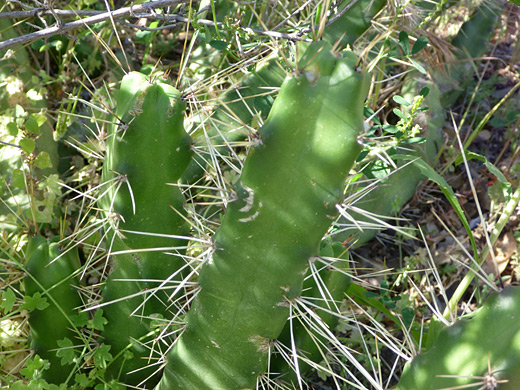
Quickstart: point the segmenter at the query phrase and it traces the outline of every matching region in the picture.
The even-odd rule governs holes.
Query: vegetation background
[[[299,99],[283,101],[277,97],[284,78],[300,77],[314,61],[302,55],[310,41],[327,41],[339,58],[342,50],[354,52],[356,75],[365,70],[371,82],[367,98],[352,88],[352,106],[364,104],[364,126],[356,140],[361,149],[344,185],[344,200],[335,206],[336,215],[308,267],[302,294],[288,303],[289,321],[280,335],[269,342],[264,371],[252,377],[258,389],[518,389],[520,362],[518,291],[520,276],[518,201],[520,162],[520,7],[508,1],[296,0],[200,1],[158,0],[153,2],[108,0],[4,1],[0,3],[0,383],[3,389],[79,389],[166,388],[221,389],[207,379],[225,370],[218,364],[196,372],[193,384],[175,387],[159,380],[185,330],[185,318],[197,296],[200,270],[211,263],[213,240],[235,198],[248,196],[240,183],[241,171],[273,118],[268,118],[271,107],[303,104]],[[139,94],[152,84],[163,85],[155,107],[171,107],[159,98],[164,95],[187,107],[176,106],[178,137],[154,144],[145,139],[122,151],[110,143],[119,124],[139,105]],[[128,234],[133,216],[143,214],[135,244],[119,239],[112,211],[120,187],[131,195],[129,215],[122,215]],[[111,158],[119,153],[122,162],[145,168],[136,181],[126,181],[115,173]],[[133,126],[150,135],[162,125],[164,112],[155,108]],[[131,267],[137,251],[144,261],[183,262],[183,267],[163,265],[146,276]],[[162,179],[162,164],[181,164],[178,174]],[[282,150],[274,157],[292,167],[291,154]],[[255,252],[254,242],[241,242],[244,253]],[[296,129],[308,126],[301,118],[292,117]],[[185,156],[168,157],[178,144]],[[165,181],[177,194],[163,195]],[[235,270],[239,281],[247,266]],[[145,75],[129,80],[134,70]],[[120,347],[114,339],[127,335]],[[270,190],[282,194],[282,184]]]

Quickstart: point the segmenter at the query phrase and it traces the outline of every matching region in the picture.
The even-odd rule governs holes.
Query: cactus
[[[132,296],[144,290],[144,283],[140,282],[141,276],[141,269],[133,254],[124,253],[114,256],[112,269],[103,291],[103,298],[105,302],[111,302],[123,299],[104,307],[104,315],[108,323],[101,335],[103,344],[110,345],[110,352],[114,359],[107,367],[106,376],[110,379],[116,379],[123,383],[136,385],[144,381],[148,384],[152,384],[158,381],[152,361],[153,356],[150,343],[153,339],[150,318],[144,317],[142,311],[138,309],[144,302],[144,295],[133,297]],[[120,250],[129,250],[121,242],[114,245]]]
[[[239,88],[226,91],[222,96],[212,116],[208,121],[210,128],[198,138],[200,142],[211,142],[216,153],[227,154],[227,144],[232,144],[243,140],[249,131],[243,126],[249,126],[256,112],[261,113],[265,119],[271,107],[273,98],[269,95],[265,95],[269,89],[279,87],[285,78],[286,72],[277,61],[277,57],[265,62],[242,79]],[[182,182],[193,183],[201,177],[207,164],[208,157],[203,155],[196,155],[182,176]]]
[[[260,114],[263,119],[267,117],[271,108],[273,100],[271,95],[264,96],[269,90],[280,87],[285,78],[287,72],[284,67],[279,61],[279,56],[277,55],[262,63],[253,71],[243,78],[239,88],[226,91],[222,96],[209,122],[210,126],[205,135],[196,137],[196,142],[207,143],[206,138],[213,144],[212,148],[218,153],[226,153],[227,147],[221,145],[232,144],[244,140],[249,132],[245,126],[250,126],[256,114]],[[356,2],[336,20],[326,28],[322,39],[332,45],[338,42],[342,46],[351,45],[371,26],[371,19],[387,4],[386,0],[362,0]],[[207,165],[207,157],[198,154],[190,164],[181,180],[186,183],[193,183],[201,177]],[[352,0],[347,0],[340,5],[339,13],[350,4]]]
[[[365,33],[372,24],[372,20],[383,8],[387,4],[387,0],[366,0],[356,1],[352,4],[352,0],[342,1],[342,4],[338,7],[337,12],[342,12],[346,7],[350,7],[347,11],[326,28],[324,32],[323,39],[332,44],[338,43],[342,46],[352,45],[361,35]]]
[[[228,206],[221,225],[214,237],[215,251],[211,260],[202,268],[199,280],[200,290],[186,318],[186,329],[168,355],[168,363],[157,389],[219,389],[254,388],[258,376],[265,372],[270,342],[278,337],[288,317],[290,300],[300,296],[304,272],[311,257],[316,256],[321,238],[328,228],[335,214],[335,204],[341,200],[344,181],[360,150],[356,137],[362,126],[363,104],[369,82],[366,75],[355,71],[356,57],[351,53],[333,53],[328,44],[316,43],[311,45],[299,62],[299,74],[286,78],[266,123],[260,131],[261,142],[250,150],[237,189],[238,199]]]
[[[148,76],[133,71],[123,79],[121,87],[117,95],[117,109],[115,114],[120,124],[111,127],[108,134],[106,158],[103,167],[102,181],[105,183],[99,203],[107,215],[111,230],[117,234],[128,249],[139,251],[139,265],[144,279],[164,280],[175,270],[181,268],[184,263],[181,257],[169,255],[160,251],[145,251],[156,248],[181,253],[187,241],[177,237],[188,234],[189,227],[185,220],[184,197],[176,184],[191,159],[190,138],[183,129],[184,105],[180,100],[180,93],[169,85],[159,82],[153,83],[148,80]]]
[[[365,214],[368,212],[377,215],[379,219],[384,221],[393,216],[410,200],[415,193],[417,186],[426,178],[412,163],[405,166],[403,161],[396,161],[400,169],[380,181],[377,185],[354,205],[363,211],[358,212],[349,211],[350,216],[360,224],[364,222],[374,224],[373,220]],[[440,132],[444,123],[445,111],[440,105],[440,97],[438,89],[434,84],[428,85],[430,92],[426,99],[426,103],[429,108],[429,113],[423,135],[426,141],[422,144],[415,146],[411,154],[423,159],[429,164],[433,163],[441,141]],[[377,234],[378,228],[367,227],[360,230],[354,226],[343,230],[334,236],[335,241],[342,242],[349,238],[353,243],[353,247],[358,247],[370,241]],[[415,90],[411,95],[415,96],[417,82],[410,78],[406,83],[406,87]],[[352,225],[347,219],[343,219],[337,224],[341,227],[345,224]],[[358,186],[354,186],[354,190],[359,190]],[[383,198],[386,202],[380,202]]]
[[[147,288],[154,292],[153,297],[148,297],[143,313],[146,317],[157,313],[165,317],[169,316],[165,309],[165,301],[170,297],[166,291],[156,289],[159,284],[177,272],[176,280],[182,280],[182,269],[185,263],[182,257],[187,241],[179,237],[187,234],[189,227],[185,220],[184,197],[176,184],[191,158],[190,139],[183,129],[184,104],[180,100],[180,93],[171,86],[161,82],[152,82],[143,74],[133,72],[125,76],[117,95],[116,124],[110,126],[102,178],[104,184],[99,204],[106,214],[108,222],[107,242],[113,251],[127,252],[113,256],[113,271],[106,283],[104,294],[105,302],[123,298]],[[149,333],[149,320],[128,316],[143,303],[143,298],[134,298],[115,303],[106,307],[105,314],[111,324],[104,335],[106,344],[112,345],[111,353],[116,356],[129,345],[136,356],[127,363],[112,364],[109,369],[109,376],[118,377],[122,364],[126,373],[145,366],[151,352],[134,341]],[[126,383],[137,383],[147,378],[150,373],[149,369],[119,377]],[[117,279],[143,279],[143,282],[130,281],[126,282]]]
[[[320,319],[329,329],[333,329],[338,325],[339,315],[333,313],[335,307],[340,306],[346,292],[352,283],[352,279],[348,272],[348,251],[343,245],[329,238],[322,241],[319,255],[321,261],[316,264],[318,275],[307,275],[303,285],[306,297],[316,298],[315,303],[321,310],[317,310]],[[292,342],[298,353],[304,355],[305,359],[299,359],[297,371],[293,366],[294,360],[289,364],[281,354],[271,357],[270,371],[280,373],[280,379],[296,384],[298,382],[297,373],[302,376],[312,368],[310,362],[318,363],[324,359],[323,353],[320,349],[319,344],[327,345],[328,341],[324,336],[317,334],[309,334],[308,324],[292,319],[292,324],[288,321],[277,340],[291,350]],[[316,279],[321,280],[323,285],[318,286]],[[330,265],[324,265],[330,262]]]
[[[80,265],[77,249],[73,248],[64,252],[57,238],[47,239],[41,236],[32,237],[27,245],[26,254],[27,262],[26,267],[28,274],[24,281],[26,296],[33,296],[38,293],[47,300],[47,306],[40,310],[33,310],[30,314],[29,322],[31,330],[30,339],[30,346],[41,358],[49,361],[50,365],[49,369],[43,372],[43,378],[49,382],[59,384],[65,382],[71,373],[66,369],[71,367],[69,363],[63,367],[56,351],[59,347],[58,341],[67,338],[73,342],[75,341],[78,333],[73,327],[70,317],[76,314],[82,303],[77,289],[79,282],[74,273]]]
[[[472,65],[470,61],[483,55],[486,51],[490,37],[494,30],[494,26],[498,18],[500,5],[493,3],[486,4],[481,5],[474,11],[469,20],[464,23],[457,34],[452,41],[452,45],[459,50],[457,54],[458,61],[448,68],[448,77],[445,76],[443,72],[438,72],[433,76],[442,91],[442,96],[441,103],[443,107],[452,107],[457,100],[466,89],[473,73],[472,69]]]
[[[377,232],[377,228],[365,228],[361,230],[353,227],[332,235],[332,242],[324,242],[324,250],[328,251],[327,258],[338,258],[335,267],[340,269],[323,269],[320,273],[320,277],[324,282],[329,295],[323,297],[313,277],[308,276],[305,286],[305,297],[318,298],[319,305],[325,309],[332,301],[340,303],[351,282],[348,272],[344,264],[349,255],[342,243],[346,240],[352,243],[348,246],[356,248],[370,241]],[[425,178],[414,165],[402,166],[395,172],[380,182],[355,205],[364,211],[360,212],[349,211],[350,215],[359,223],[373,221],[364,214],[367,212],[377,214],[383,220],[387,219],[399,210],[414,195],[417,185]],[[434,160],[439,140],[439,131],[444,121],[444,112],[439,104],[439,94],[434,85],[429,85],[430,93],[427,98],[430,114],[426,121],[426,127],[424,134],[427,142],[414,149],[413,154],[430,162]],[[306,360],[318,363],[323,358],[315,339],[321,337],[314,334],[310,336],[308,330],[297,321],[291,325],[287,324],[279,341],[289,347],[292,339],[298,352],[306,356]],[[285,380],[296,382],[295,371],[290,369],[280,356],[279,360],[274,358],[270,369],[275,372],[282,372]],[[324,310],[320,315],[321,319],[331,330],[337,326],[338,317]],[[416,95],[417,82],[411,76],[405,83],[401,93],[406,96],[405,90],[409,89],[412,97]],[[300,360],[298,370],[301,375],[305,374],[311,367],[305,360]],[[351,224],[342,217],[337,225]],[[381,199],[388,200],[381,203]]]
[[[520,313],[518,309],[520,305],[520,287],[509,287],[499,293],[495,293],[489,297],[484,306],[470,319],[463,319],[458,321],[453,325],[442,330],[433,346],[428,352],[418,355],[406,366],[396,390],[428,390],[454,388],[471,388],[494,389],[500,383],[499,389],[509,390],[518,389],[520,385]],[[487,376],[490,384],[493,380],[498,381],[495,387],[487,386],[484,381]]]

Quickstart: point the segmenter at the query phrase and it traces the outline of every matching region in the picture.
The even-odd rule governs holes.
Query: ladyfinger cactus
[[[268,62],[258,65],[255,70],[247,74],[241,82],[239,88],[226,91],[222,96],[210,120],[210,127],[206,131],[204,138],[211,141],[216,152],[226,154],[227,145],[244,140],[249,132],[248,128],[255,117],[266,118],[271,108],[274,95],[268,94],[270,90],[280,87],[285,78],[287,72],[280,62],[280,57],[277,52]],[[353,44],[371,25],[371,20],[387,4],[387,0],[345,0],[339,7],[340,16],[325,28],[322,39],[332,45],[338,44],[342,47]],[[182,182],[193,183],[201,178],[207,165],[208,156],[196,155],[183,175]],[[195,137],[196,143],[200,141],[207,142],[203,137]],[[309,35],[312,37],[315,31],[311,31]]]
[[[228,206],[221,225],[214,238],[215,251],[211,260],[202,268],[199,279],[200,290],[186,318],[186,328],[168,355],[168,363],[157,389],[216,390],[254,389],[259,376],[265,372],[271,343],[280,334],[288,317],[290,301],[301,294],[303,279],[310,258],[318,254],[320,240],[337,214],[335,206],[342,198],[345,179],[360,150],[356,137],[363,128],[363,104],[367,93],[368,76],[355,70],[357,58],[351,53],[334,53],[328,44],[318,42],[311,45],[299,61],[297,74],[286,78],[265,124],[260,131],[260,142],[250,150],[236,190],[238,199]]]
[[[82,304],[77,288],[79,281],[73,274],[81,266],[76,247],[65,252],[56,238],[49,240],[41,236],[36,236],[30,239],[26,251],[27,262],[26,267],[28,274],[24,281],[26,296],[33,296],[37,294],[46,299],[46,307],[40,310],[36,309],[30,313],[29,322],[31,331],[30,336],[30,346],[41,358],[49,361],[51,367],[43,372],[43,378],[51,383],[60,384],[67,380],[70,370],[70,366],[62,367],[61,358],[56,354],[59,347],[58,341],[67,338],[75,344],[77,334],[70,319],[78,310]]]
[[[472,319],[466,319],[460,320],[453,325],[442,330],[431,349],[427,352],[417,356],[406,366],[396,390],[405,390],[464,389],[496,389],[511,390],[520,388],[520,310],[520,287],[509,287],[499,293],[494,293]]]
[[[141,339],[149,332],[150,319],[140,317],[158,314],[168,318],[165,302],[173,289],[157,291],[158,286],[185,265],[183,254],[187,241],[179,237],[187,234],[189,229],[185,220],[184,197],[176,184],[191,159],[190,138],[183,129],[184,105],[180,99],[180,92],[168,84],[150,81],[148,76],[133,71],[123,78],[121,87],[116,96],[117,106],[115,113],[118,123],[109,129],[102,177],[104,185],[99,203],[109,222],[107,245],[115,252],[127,252],[113,256],[112,274],[108,278],[103,294],[105,302],[119,301],[105,307],[105,314],[110,324],[104,334],[106,344],[112,345],[111,354],[118,357],[108,370],[108,376],[118,378],[128,384],[137,384],[148,377],[155,368],[129,373],[148,365],[152,350],[140,344],[148,340]],[[130,299],[125,297],[142,292],[147,288],[154,293]],[[127,348],[135,356],[126,362],[122,351]],[[178,272],[176,280],[182,280],[182,272]]]
[[[183,123],[185,105],[180,101],[180,92],[171,86],[161,82],[150,82],[147,76],[133,71],[124,78],[117,96],[117,108],[115,113],[119,123],[109,129],[106,156],[103,167],[104,194],[99,203],[111,223],[111,229],[119,235],[123,244],[132,250],[140,251],[136,256],[144,279],[164,280],[184,265],[183,258],[163,253],[167,250],[179,253],[188,241],[175,237],[165,237],[186,235],[189,229],[185,219],[184,198],[179,188],[175,186],[190,161],[192,154],[190,146],[191,140],[184,130]]]
[[[132,72],[125,76],[117,95],[117,108],[115,113],[118,123],[110,128],[107,137],[107,148],[102,177],[106,190],[100,204],[113,222],[113,227],[120,235],[127,246],[134,249],[147,249],[161,247],[175,247],[185,242],[154,235],[154,234],[179,235],[186,233],[188,229],[184,217],[184,199],[180,190],[175,185],[190,161],[192,154],[190,146],[191,140],[184,130],[183,123],[185,105],[181,102],[180,92],[171,86],[161,82],[151,82],[146,75],[136,72]],[[158,261],[151,261],[142,264],[144,271],[152,275],[158,274],[162,277],[165,264]],[[178,262],[176,258],[171,263]],[[144,235],[139,232],[149,233]]]

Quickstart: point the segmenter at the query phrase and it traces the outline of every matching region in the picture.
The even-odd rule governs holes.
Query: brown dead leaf
[[[495,275],[499,275],[503,273],[509,263],[510,260],[517,248],[517,244],[515,238],[511,232],[505,232],[497,241],[495,245],[495,254],[496,266],[494,263],[490,253],[482,266],[487,275],[488,274],[492,273]],[[496,272],[498,267],[498,273]]]

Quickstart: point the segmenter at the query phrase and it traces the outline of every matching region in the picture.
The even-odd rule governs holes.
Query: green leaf
[[[411,53],[412,55],[416,54],[426,47],[429,42],[428,38],[423,36],[422,36],[418,38],[412,48]]]
[[[136,32],[136,37],[138,42],[141,43],[148,43],[147,41],[153,38],[153,31],[150,31],[143,30]]]
[[[401,31],[399,34],[399,44],[403,50],[404,53],[407,57],[410,53],[410,45],[408,33],[405,31]]]
[[[392,134],[396,134],[399,130],[398,129],[395,125],[383,125],[382,128],[384,131]]]
[[[37,120],[31,115],[27,120],[25,123],[25,129],[30,132],[36,135],[40,134],[39,133],[39,128]]]
[[[8,288],[2,295],[2,303],[0,304],[0,308],[4,309],[4,313],[9,313],[12,309],[14,305],[16,298],[14,291],[10,288]]]
[[[22,149],[26,154],[30,154],[34,151],[35,147],[35,140],[30,138],[26,138],[21,140],[20,140],[19,144],[22,148]]]
[[[410,104],[407,100],[402,97],[398,95],[394,95],[392,98],[395,102],[401,105],[407,106],[411,105]]]
[[[507,123],[500,117],[493,117],[489,122],[492,126],[496,128],[505,127],[507,126]]]
[[[47,387],[44,387],[48,390],[68,390],[70,389],[69,387],[68,389],[66,384],[55,385],[57,384],[48,384]]]
[[[15,117],[19,118],[24,117],[25,117],[26,113],[23,107],[22,106],[17,104],[15,107]]]
[[[30,358],[26,360],[26,367],[19,371],[26,379],[35,379],[39,378],[41,372],[49,368],[51,364],[46,360],[41,359],[39,355],[36,354],[32,359]]]
[[[370,291],[366,291],[362,294],[367,298],[378,298],[380,295],[377,293]]]
[[[39,380],[34,380],[30,381],[27,387],[27,390],[47,390],[49,389],[49,385],[46,381],[42,379],[37,379]]]
[[[382,300],[385,305],[386,306],[390,309],[394,309],[396,306],[396,305],[392,299],[388,296],[386,295],[382,295]]]
[[[44,151],[43,151],[38,154],[38,155],[34,161],[34,163],[36,167],[41,169],[50,168],[52,167],[52,162],[48,153]]]
[[[35,118],[38,124],[38,127],[41,127],[47,120],[47,118],[45,114],[41,113],[37,113],[30,115]]]
[[[211,32],[208,26],[207,25],[203,25],[204,29],[204,35],[205,43],[208,44],[210,43],[210,40],[212,36]]]
[[[427,73],[424,67],[418,63],[418,62],[411,58],[410,59],[411,62],[418,71],[423,74],[426,75]]]
[[[426,140],[424,137],[413,137],[408,139],[407,139],[401,142],[400,144],[421,144],[427,141]]]
[[[419,93],[419,95],[424,96],[422,97],[427,97],[430,91],[431,90],[427,87],[423,87]]]
[[[103,317],[103,311],[104,310],[100,309],[95,312],[94,317],[88,324],[88,328],[94,329],[102,331],[104,330],[104,325],[108,323],[107,319]]]
[[[369,150],[363,150],[359,155],[357,159],[356,158],[356,162],[360,162],[361,161],[369,154]]]
[[[401,327],[401,324],[397,317],[392,314],[376,297],[380,297],[377,293],[375,298],[365,296],[365,292],[369,292],[361,286],[353,282],[347,292],[348,295],[350,296],[358,303],[369,306],[383,313],[397,325]]]
[[[465,229],[471,242],[474,253],[475,259],[478,259],[478,253],[475,241],[470,227],[466,217],[451,186],[447,183],[445,179],[440,175],[429,165],[423,159],[416,159],[413,163],[420,171],[425,176],[430,180],[436,183],[439,187],[454,209]],[[404,160],[414,160],[414,156],[404,155],[396,155],[395,158],[400,158]]]
[[[62,349],[60,349],[56,351],[56,355],[61,358],[61,365],[66,365],[72,363],[73,363],[76,353],[75,355],[75,350],[74,350],[72,341],[69,338],[65,337],[64,339],[60,340],[57,341],[58,346]]]
[[[228,45],[227,42],[220,40],[211,40],[208,44],[217,50],[222,51],[226,49]]]
[[[126,360],[130,360],[134,358],[134,352],[133,354],[130,350],[126,350],[123,354],[123,359]]]
[[[90,381],[86,375],[87,374],[79,373],[77,374],[76,374],[74,379],[76,383],[80,385],[81,388],[85,388],[89,385]]]
[[[13,122],[9,122],[6,126],[6,128],[8,132],[9,135],[13,136],[17,136],[19,130],[17,125]]]
[[[25,177],[24,172],[19,169],[17,169],[13,171],[12,187],[13,186],[17,188],[25,188]]]
[[[95,366],[99,368],[104,369],[107,367],[107,362],[111,361],[113,358],[109,351],[111,347],[110,345],[101,344],[96,350],[93,357]]]
[[[10,386],[10,390],[27,390],[27,386],[22,380],[16,382]]]
[[[89,318],[87,313],[85,312],[81,312],[80,314],[74,315],[71,316],[71,320],[74,325],[79,328],[81,328],[87,325]]]
[[[511,184],[502,172],[494,165],[488,161],[486,157],[476,153],[468,151],[465,151],[465,155],[467,160],[475,159],[484,163],[484,164],[491,174],[495,176],[501,185],[506,194],[507,201],[512,196],[512,188]],[[455,164],[458,165],[463,162],[462,154],[459,154],[455,160]]]
[[[402,309],[401,314],[403,318],[403,321],[405,328],[409,328],[413,321],[415,316],[415,314],[414,310],[408,307],[406,307]]]
[[[25,303],[21,306],[30,312],[36,310],[43,310],[49,306],[49,304],[46,297],[42,297],[40,293],[38,292],[31,296],[25,296],[24,299]]]
[[[405,119],[406,117],[402,112],[402,111],[396,108],[393,109],[394,114],[395,114],[402,119]]]

